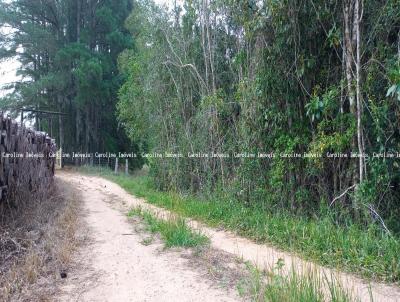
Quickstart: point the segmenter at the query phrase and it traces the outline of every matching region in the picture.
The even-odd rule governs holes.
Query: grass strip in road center
[[[167,248],[174,247],[199,247],[204,246],[209,244],[209,238],[203,234],[199,231],[192,230],[186,223],[183,218],[174,216],[167,220],[159,218],[153,214],[148,211],[146,211],[139,207],[137,207],[130,210],[127,217],[137,216],[143,219],[144,222],[148,228],[148,232],[149,231],[154,234],[159,233]]]

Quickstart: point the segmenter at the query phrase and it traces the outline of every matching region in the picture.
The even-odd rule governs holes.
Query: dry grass
[[[71,187],[57,180],[48,197],[36,197],[36,202],[32,202],[11,213],[3,214],[3,218],[0,224],[0,296],[3,301],[51,301],[57,290],[58,282],[61,278],[61,272],[67,273],[72,254],[81,240],[75,235],[80,222],[78,218],[79,200]]]
[[[223,288],[229,290],[236,290],[242,281],[251,278],[251,274],[247,269],[246,264],[239,258],[233,255],[220,250],[215,249],[208,247],[205,248],[195,249],[190,250],[186,255],[182,252],[181,256],[188,259],[189,268],[190,267],[194,269],[200,271],[201,275],[205,277],[211,281],[211,283],[219,288]],[[249,300],[251,295],[244,294],[241,296],[245,300]]]

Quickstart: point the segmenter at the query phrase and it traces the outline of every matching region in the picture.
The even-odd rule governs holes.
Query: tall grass
[[[242,295],[250,296],[251,300],[259,302],[263,301],[268,302],[322,302],[326,301],[337,302],[344,302],[357,301],[333,278],[329,279],[315,272],[311,271],[304,272],[300,274],[294,268],[287,274],[282,273],[278,266],[266,273],[262,273],[253,266],[247,263],[247,268],[249,271],[249,277],[243,280],[238,286],[239,293]]]
[[[387,235],[374,226],[364,229],[354,224],[346,227],[338,226],[328,217],[317,220],[281,213],[272,214],[256,206],[246,206],[234,200],[224,199],[201,200],[192,196],[182,196],[173,192],[160,192],[153,188],[151,179],[146,176],[133,177],[122,175],[115,175],[108,169],[96,169],[85,167],[82,171],[99,175],[115,182],[134,195],[145,198],[149,203],[171,210],[183,216],[190,217],[200,220],[212,226],[222,226],[258,242],[269,242],[285,250],[295,252],[307,259],[315,260],[320,264],[359,274],[366,277],[391,282],[400,282],[400,245],[399,239]]]

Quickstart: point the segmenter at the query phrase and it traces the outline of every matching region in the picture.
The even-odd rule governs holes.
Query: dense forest
[[[260,205],[268,211],[287,211],[312,217],[325,212],[330,205],[336,222],[345,223],[350,219],[363,224],[375,223],[385,230],[400,231],[399,219],[399,159],[381,156],[383,152],[396,154],[400,146],[399,127],[400,105],[400,2],[395,0],[383,1],[363,1],[355,0],[333,1],[204,1],[187,1],[168,12],[145,1],[136,3],[126,25],[134,38],[134,47],[123,52],[119,59],[120,69],[127,78],[119,93],[118,114],[130,138],[145,150],[183,154],[205,152],[217,155],[206,158],[164,158],[151,161],[152,172],[160,189],[203,192],[221,192],[250,205]],[[274,152],[277,157],[261,158],[256,154]],[[296,154],[321,154],[321,157],[296,157]],[[228,153],[230,157],[218,156]]]
[[[399,233],[400,195],[399,159],[382,156],[400,151],[400,1],[320,0],[257,1],[247,0],[186,0],[166,8],[149,1],[75,0],[15,0],[8,4],[3,2],[0,11],[1,23],[19,31],[1,37],[1,58],[17,56],[22,64],[20,74],[26,80],[16,84],[14,92],[3,99],[3,105],[10,109],[25,107],[50,109],[67,113],[63,124],[53,135],[65,138],[65,146],[71,150],[88,152],[99,151],[133,150],[143,153],[157,152],[185,155],[177,158],[149,158],[147,162],[158,189],[203,194],[221,194],[250,206],[257,205],[269,212],[282,211],[313,218],[329,211],[340,225],[354,220],[361,225],[376,225],[385,232]],[[36,120],[37,127],[49,131],[49,121]],[[265,158],[258,154],[272,152],[276,155]]]
[[[117,60],[119,53],[132,44],[132,37],[124,27],[125,20],[131,11],[132,3],[128,0],[111,1],[83,0],[44,1],[38,0],[20,0],[16,1],[0,1],[0,25],[9,28],[9,33],[1,36],[1,59],[17,57],[21,64],[18,74],[23,80],[11,85],[14,91],[2,100],[2,109],[17,111],[22,108],[66,113],[62,120],[53,115],[32,114],[36,129],[47,132],[57,138],[62,137],[65,152],[86,152],[105,151],[114,152],[131,147],[117,121],[114,110],[118,91],[122,83],[122,78],[118,71]]]

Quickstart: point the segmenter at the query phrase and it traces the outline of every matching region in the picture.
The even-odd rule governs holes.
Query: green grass
[[[180,218],[174,218],[167,220],[160,219],[155,216],[149,212],[145,211],[138,207],[130,210],[127,216],[138,216],[142,218],[151,233],[159,233],[164,242],[167,248],[174,247],[198,247],[207,245],[209,243],[209,239],[198,231],[194,231],[186,224],[184,219]],[[143,242],[147,245],[149,244],[148,239]]]
[[[268,242],[284,250],[295,252],[304,258],[312,260],[324,265],[355,273],[367,277],[379,280],[400,283],[400,243],[398,238],[390,237],[373,226],[366,230],[356,225],[350,225],[346,227],[337,227],[330,218],[324,218],[320,220],[313,220],[287,214],[270,214],[258,207],[247,207],[240,203],[233,200],[203,200],[190,196],[184,196],[171,192],[161,192],[154,189],[150,178],[146,176],[134,177],[122,175],[115,175],[109,170],[85,167],[81,168],[82,172],[97,174],[115,182],[133,195],[144,198],[151,204],[171,210],[185,217],[191,217],[204,222],[212,226],[222,226],[244,236],[259,242]]]
[[[239,283],[238,287],[239,293],[243,296],[250,296],[252,301],[285,302],[289,302],[293,301],[300,302],[322,302],[326,301],[337,302],[343,302],[358,301],[351,297],[350,293],[343,289],[343,286],[333,278],[329,279],[310,271],[303,274],[297,274],[293,268],[288,274],[283,274],[278,267],[264,274],[251,265],[247,264],[247,268],[249,272],[249,277]]]

